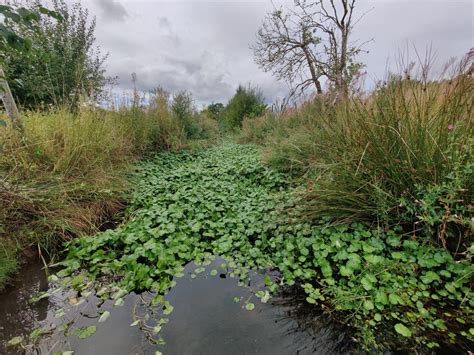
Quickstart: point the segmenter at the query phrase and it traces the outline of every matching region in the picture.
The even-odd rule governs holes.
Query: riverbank
[[[23,255],[38,251],[46,259],[52,260],[62,248],[63,243],[77,237],[95,234],[125,208],[129,186],[127,177],[133,170],[133,166],[140,158],[158,151],[177,151],[197,144],[187,139],[180,122],[167,111],[128,109],[117,111],[107,111],[99,109],[85,109],[75,116],[63,110],[39,113],[24,113],[25,132],[20,134],[9,126],[0,128],[1,147],[0,156],[0,237],[2,241],[0,249],[0,291],[18,268],[24,259]]]

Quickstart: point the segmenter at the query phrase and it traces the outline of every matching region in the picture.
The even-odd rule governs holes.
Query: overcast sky
[[[285,95],[287,90],[285,84],[276,82],[270,74],[262,72],[254,62],[252,51],[249,47],[254,41],[256,32],[266,13],[273,8],[270,0],[235,1],[225,0],[214,1],[192,0],[83,0],[83,4],[97,17],[97,41],[104,51],[111,53],[107,63],[108,75],[119,77],[119,91],[132,88],[131,73],[136,72],[140,90],[146,91],[160,85],[172,93],[185,89],[191,92],[199,105],[210,102],[226,102],[232,95],[238,85],[250,83],[261,88],[269,102]],[[474,30],[473,26],[474,4],[473,0],[360,0],[357,11],[360,15],[367,10],[372,9],[357,26],[353,38],[364,40],[374,39],[365,47],[370,52],[361,56],[368,74],[368,85],[375,80],[383,78],[388,59],[392,58],[409,43],[422,50],[431,45],[438,55],[438,61],[442,62],[453,56],[461,56],[474,46]]]

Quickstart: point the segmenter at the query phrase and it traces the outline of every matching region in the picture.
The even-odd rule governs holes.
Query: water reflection
[[[48,289],[48,284],[45,272],[42,269],[40,264],[31,264],[24,267],[12,286],[8,287],[0,296],[0,354],[16,354],[15,350],[6,348],[6,344],[13,336],[28,336],[39,322],[46,319],[50,305],[48,299],[43,299],[33,305],[29,301],[31,296]]]
[[[73,335],[56,334],[42,341],[39,347],[30,351],[32,353],[49,354],[55,351],[74,350],[75,355],[88,354],[114,355],[129,354],[153,354],[158,350],[166,354],[230,354],[322,354],[348,352],[352,346],[343,330],[335,328],[324,316],[309,312],[293,290],[263,305],[253,294],[264,282],[263,275],[255,273],[249,287],[239,287],[237,279],[229,277],[209,276],[209,270],[218,268],[223,260],[217,259],[195,278],[191,276],[196,267],[193,262],[186,266],[186,276],[177,280],[177,284],[165,298],[174,306],[174,312],[169,315],[169,323],[163,326],[161,334],[166,341],[166,345],[151,345],[138,327],[131,327],[133,309],[139,313],[146,313],[147,309],[140,301],[139,296],[132,294],[126,297],[124,306],[118,308],[107,302],[100,306],[102,310],[110,310],[111,316],[105,323],[97,323],[97,305],[95,297],[91,297],[80,307],[67,306],[66,319],[73,320],[77,326],[97,325],[97,332],[89,338],[82,340]],[[33,306],[28,304],[29,296],[47,287],[45,276],[37,266],[30,266],[19,280],[16,289],[11,290],[0,298],[0,314],[10,314],[1,318],[0,354],[9,354],[4,343],[12,337],[20,334],[27,335],[39,323],[59,324],[52,309],[65,299],[57,296],[54,300],[43,300]],[[248,311],[243,307],[248,299],[256,305],[254,311]],[[242,300],[236,304],[234,297],[238,297]]]

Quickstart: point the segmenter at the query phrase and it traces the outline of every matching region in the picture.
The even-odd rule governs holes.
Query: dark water
[[[264,305],[253,295],[263,281],[263,275],[253,274],[251,288],[238,286],[238,280],[225,274],[210,276],[209,271],[221,264],[221,259],[206,267],[206,272],[199,274],[193,279],[190,274],[197,266],[192,263],[186,267],[185,277],[177,279],[177,284],[165,298],[174,306],[174,311],[168,316],[169,320],[160,333],[165,341],[166,345],[151,345],[140,328],[129,326],[134,320],[131,314],[144,314],[147,310],[140,300],[140,296],[133,294],[127,296],[123,306],[115,307],[107,303],[101,306],[101,310],[110,310],[111,316],[105,323],[97,323],[97,306],[95,297],[91,297],[79,307],[69,306],[64,319],[72,320],[79,326],[97,324],[97,332],[83,341],[74,335],[52,334],[36,346],[22,351],[33,354],[49,354],[55,351],[74,350],[75,355],[88,354],[114,355],[129,354],[154,354],[157,350],[165,354],[207,354],[267,354],[271,355],[286,354],[323,354],[346,353],[350,348],[349,337],[342,331],[336,328],[323,316],[311,316],[308,323],[308,313],[290,297],[284,296],[273,299]],[[0,354],[14,354],[18,352],[5,346],[6,342],[14,336],[22,335],[26,336],[37,326],[58,323],[53,310],[64,306],[65,295],[57,295],[48,299],[44,299],[33,305],[29,303],[30,297],[37,292],[48,288],[45,274],[39,265],[28,265],[17,279],[15,286],[0,296]],[[256,306],[252,312],[244,309],[244,301],[250,299]],[[240,297],[243,301],[235,302],[234,297]]]

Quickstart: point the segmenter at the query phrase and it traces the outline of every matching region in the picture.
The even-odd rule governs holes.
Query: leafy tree
[[[69,6],[64,0],[52,0],[53,11],[61,16],[62,20],[58,22],[55,18],[47,17],[42,17],[38,20],[35,31],[21,23],[16,23],[12,25],[18,35],[32,40],[25,43],[31,46],[30,55],[25,57],[21,52],[7,49],[3,54],[7,79],[17,79],[12,85],[12,91],[14,95],[23,106],[31,108],[43,107],[47,105],[65,105],[73,111],[77,108],[82,96],[95,101],[100,98],[104,85],[107,81],[103,65],[106,58],[94,44],[96,40],[94,34],[96,23],[94,18],[90,18],[88,10],[83,8],[79,0]],[[33,11],[40,6],[40,2],[36,0],[28,0],[25,6],[26,11]]]
[[[235,94],[231,99],[224,110],[223,119],[223,125],[225,129],[231,129],[242,126],[242,122],[245,117],[250,118],[261,116],[265,112],[267,105],[265,104],[263,95],[260,90],[250,87],[246,88],[242,86],[239,86]]]
[[[18,51],[26,52],[32,48],[32,40],[17,32],[15,26],[21,25],[28,29],[30,34],[38,30],[38,23],[41,19],[41,15],[45,15],[56,18],[58,21],[62,17],[57,13],[42,6],[38,3],[35,7],[30,8],[20,7],[16,7],[9,5],[0,5],[0,13],[3,17],[0,21],[0,48],[3,52],[7,50],[14,49]],[[0,64],[2,59],[0,56]]]
[[[174,116],[179,120],[183,127],[186,133],[186,136],[189,138],[196,134],[197,129],[196,124],[194,121],[195,111],[193,100],[191,93],[184,91],[182,91],[174,96],[171,107],[171,110]]]
[[[24,55],[28,54],[32,46],[32,40],[29,38],[18,33],[16,27],[21,26],[28,30],[28,34],[35,33],[38,31],[38,22],[40,21],[41,15],[45,15],[56,18],[58,20],[62,20],[61,16],[57,13],[46,8],[38,4],[35,8],[29,9],[22,7],[13,7],[10,5],[0,5],[0,96],[4,105],[5,110],[12,121],[14,128],[23,132],[23,125],[9,85],[3,69],[4,59],[3,52],[12,51]],[[5,126],[6,122],[0,119],[0,125]]]
[[[225,106],[221,103],[210,103],[212,104],[208,105],[206,109],[201,112],[206,115],[208,117],[217,121],[219,121],[223,112],[225,108]]]

